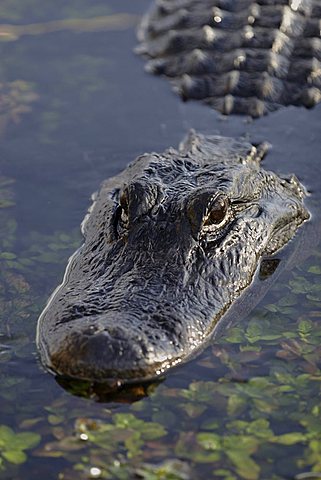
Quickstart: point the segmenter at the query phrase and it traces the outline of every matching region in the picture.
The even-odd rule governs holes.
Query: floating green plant
[[[0,425],[0,468],[4,469],[5,460],[10,463],[18,465],[23,463],[27,460],[27,456],[25,451],[36,447],[40,440],[40,435],[34,432],[26,432],[16,433],[9,427],[5,425]]]

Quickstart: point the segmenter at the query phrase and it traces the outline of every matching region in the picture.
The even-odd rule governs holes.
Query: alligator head
[[[187,358],[204,343],[227,308],[251,282],[261,258],[277,251],[291,239],[299,226],[309,215],[303,204],[304,190],[296,178],[282,178],[273,173],[262,169],[260,162],[265,150],[242,141],[216,136],[207,137],[191,132],[178,151],[170,149],[161,154],[145,154],[138,158],[119,175],[104,182],[89,213],[83,223],[84,244],[71,258],[62,284],[54,293],[39,320],[37,340],[43,363],[50,370],[66,376],[97,381],[116,379],[122,382],[154,377]]]

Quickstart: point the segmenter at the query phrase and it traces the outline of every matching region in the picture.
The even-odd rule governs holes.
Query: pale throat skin
[[[97,381],[114,379],[124,382],[154,378],[178,363],[185,360],[207,340],[220,319],[234,301],[251,282],[261,259],[278,251],[294,236],[298,228],[310,216],[304,205],[304,189],[295,177],[282,177],[261,168],[261,159],[265,152],[265,145],[256,147],[244,141],[216,136],[205,136],[191,132],[177,150],[170,149],[161,154],[145,154],[139,157],[117,176],[104,182],[83,224],[84,244],[70,259],[62,285],[56,289],[38,322],[37,342],[43,364],[52,372],[69,377]]]

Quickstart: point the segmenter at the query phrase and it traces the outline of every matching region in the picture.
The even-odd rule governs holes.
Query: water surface
[[[321,252],[319,247],[320,133],[321,107],[309,111],[291,107],[254,122],[238,117],[225,118],[198,104],[182,104],[171,92],[167,82],[144,73],[142,60],[134,55],[135,30],[132,24],[121,28],[87,32],[64,30],[1,41],[0,94],[0,133],[1,137],[0,184],[0,479],[74,479],[100,478],[115,479],[257,479],[276,480],[305,478],[308,472],[321,472],[320,349],[321,323]],[[90,196],[104,179],[117,173],[141,152],[158,151],[178,143],[191,127],[207,133],[249,137],[253,141],[267,140],[273,147],[266,160],[266,167],[285,173],[295,172],[310,192],[308,204],[314,215],[310,224],[289,247],[267,294],[245,315],[236,314],[234,326],[227,329],[196,359],[172,372],[158,384],[138,387],[117,397],[85,384],[60,384],[40,367],[35,344],[35,334],[37,319],[49,295],[61,280],[69,256],[81,243],[79,226],[90,203]],[[148,0],[79,0],[75,1],[5,0],[0,5],[1,24],[24,25],[58,20],[99,18],[119,13],[141,15],[149,5]]]

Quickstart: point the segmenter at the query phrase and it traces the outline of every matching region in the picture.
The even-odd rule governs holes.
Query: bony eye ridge
[[[208,207],[205,216],[203,223],[203,226],[206,227],[214,225],[218,225],[222,223],[226,218],[229,208],[229,202],[228,198],[224,195],[220,195],[213,200]]]

